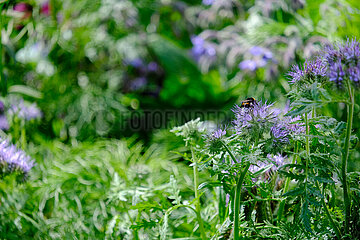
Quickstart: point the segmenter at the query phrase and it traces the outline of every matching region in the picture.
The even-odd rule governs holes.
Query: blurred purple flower
[[[339,51],[341,56],[342,56],[346,63],[352,64],[354,65],[358,64],[358,61],[360,57],[360,48],[359,43],[356,39],[352,39],[350,42],[350,39],[347,39],[346,43],[339,47]]]
[[[159,67],[157,63],[155,62],[150,62],[147,67],[148,71],[152,72],[156,72],[157,71]]]
[[[280,167],[285,164],[285,163],[287,159],[288,158],[283,156],[279,153],[275,155],[268,154],[267,157],[270,161],[270,162],[274,164],[274,166],[270,169],[274,171],[275,171]]]
[[[257,67],[257,65],[255,61],[251,60],[246,60],[242,61],[239,65],[239,68],[242,70],[246,70],[255,71]]]
[[[42,117],[42,113],[35,103],[32,104],[28,106],[25,105],[23,99],[19,99],[10,106],[9,112],[13,114],[18,116],[20,118],[29,121],[33,119],[41,118]]]
[[[262,47],[258,46],[254,46],[250,48],[249,52],[254,56],[258,56],[263,54],[264,53],[264,49]]]
[[[6,140],[4,140],[0,138],[0,165],[2,169],[2,172],[9,173],[11,173],[18,170],[22,172],[23,174],[27,175],[28,173],[35,164],[33,159],[32,159],[23,151],[19,149],[17,149],[15,145],[11,144]]]
[[[359,84],[360,76],[360,69],[357,65],[357,67],[352,67],[348,69],[348,72],[350,81],[354,82],[355,84]]]
[[[0,103],[0,113],[3,113],[5,109],[5,106],[3,102],[1,100]]]
[[[138,90],[142,89],[146,86],[147,82],[147,79],[144,77],[139,77],[137,78],[136,78],[131,81],[130,88],[132,90]]]
[[[203,4],[208,6],[213,4],[215,1],[216,0],[202,0],[202,2]]]
[[[202,57],[215,58],[216,56],[216,49],[210,44],[206,42],[205,41],[202,37],[193,35],[191,38],[191,41],[193,45],[191,52],[193,57],[197,62]]]
[[[8,130],[9,128],[9,123],[5,115],[0,115],[0,129],[3,130]]]
[[[129,64],[135,68],[140,68],[144,65],[142,60],[140,58],[136,58],[132,60],[131,60]]]

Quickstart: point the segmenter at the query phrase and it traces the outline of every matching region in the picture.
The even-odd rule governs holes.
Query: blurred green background
[[[287,74],[293,64],[301,64],[306,59],[312,58],[327,44],[360,37],[360,2],[356,0],[274,0],[204,0],[200,1],[160,0],[34,0],[24,1],[0,0],[1,47],[0,52],[1,100],[10,103],[13,96],[21,96],[27,103],[36,103],[42,112],[42,118],[25,125],[27,149],[38,162],[30,183],[15,191],[16,186],[0,185],[1,194],[6,192],[9,206],[0,205],[1,231],[7,231],[9,240],[20,236],[59,239],[69,236],[87,236],[93,239],[110,235],[125,236],[109,230],[123,221],[130,224],[123,211],[126,207],[112,199],[113,184],[130,190],[132,177],[127,176],[128,169],[136,169],[134,177],[141,185],[144,181],[152,189],[168,182],[170,170],[174,172],[184,194],[191,194],[188,174],[178,157],[168,156],[169,150],[179,149],[183,142],[169,133],[167,127],[190,120],[183,117],[166,119],[166,124],[157,128],[145,113],[183,113],[190,118],[200,112],[208,119],[220,124],[229,124],[232,106],[249,97],[275,103],[275,107],[283,107],[289,104],[286,94],[290,91]],[[343,105],[328,105],[321,113],[343,120],[347,118]],[[355,110],[354,132],[359,136],[359,106]],[[150,123],[147,127],[134,129],[135,121]],[[177,234],[180,238],[190,225],[184,224]],[[10,135],[16,130],[14,126],[2,133]],[[359,151],[352,151],[353,159],[359,159]],[[350,168],[356,169],[358,162],[350,162]],[[122,180],[115,177],[117,173]]]

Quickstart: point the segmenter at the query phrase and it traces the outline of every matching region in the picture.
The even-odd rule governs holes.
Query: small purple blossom
[[[246,60],[242,61],[239,65],[239,68],[242,70],[246,70],[255,71],[257,67],[257,65],[255,61],[253,60]]]
[[[264,49],[262,47],[258,46],[254,46],[250,48],[249,52],[254,56],[258,56],[263,54],[264,53]]]
[[[215,1],[216,0],[202,0],[202,2],[203,4],[208,6],[212,5]]]
[[[17,149],[15,145],[11,144],[6,140],[4,140],[0,138],[0,159],[1,173],[3,173],[8,174],[16,171],[20,171],[22,173],[26,176],[35,164],[34,160],[23,151],[19,149]]]
[[[274,164],[274,166],[270,169],[274,171],[275,171],[285,163],[287,159],[288,158],[283,156],[279,153],[275,155],[268,154],[267,157],[270,161],[270,162]]]
[[[32,104],[28,106],[24,103],[23,99],[19,99],[12,104],[9,110],[10,113],[16,115],[20,118],[29,121],[33,119],[41,118],[42,117],[42,113],[35,103]]]
[[[155,62],[150,62],[147,67],[148,71],[152,72],[156,72],[157,71],[159,67],[157,63]]]
[[[342,83],[344,79],[345,73],[343,69],[343,67],[340,61],[336,62],[332,65],[329,68],[329,80],[336,83],[337,86],[342,86]]]
[[[282,144],[287,143],[289,142],[289,138],[290,132],[287,128],[287,126],[282,122],[274,124],[271,128],[271,135],[273,136],[275,144],[276,143],[280,143]]]
[[[219,139],[226,135],[226,130],[219,129],[215,131],[212,135],[213,138]]]
[[[8,130],[9,128],[9,123],[5,115],[0,115],[0,129],[3,130]]]
[[[192,49],[191,50],[192,55],[195,60],[198,61],[203,57],[212,59],[216,58],[216,51],[215,47],[211,44],[205,41],[202,37],[193,35],[191,38],[191,41],[193,45]]]
[[[130,89],[134,91],[142,89],[146,86],[147,82],[147,79],[144,77],[139,77],[137,78],[136,78],[132,80],[130,85]]]
[[[348,70],[349,77],[350,81],[354,82],[355,84],[359,84],[360,76],[360,68],[358,67],[350,67]]]
[[[5,110],[5,106],[3,102],[1,100],[0,103],[0,113],[3,113]]]

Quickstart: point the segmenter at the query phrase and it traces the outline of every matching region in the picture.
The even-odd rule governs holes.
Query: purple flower
[[[3,102],[1,100],[0,103],[0,113],[3,113],[5,109],[5,106]]]
[[[148,71],[152,72],[156,72],[157,71],[159,67],[157,63],[155,62],[150,62],[147,67],[148,69]]]
[[[221,142],[222,137],[226,135],[226,130],[219,129],[215,131],[210,135],[206,136],[206,140],[208,149],[209,149],[210,153],[217,153],[222,150],[223,146],[222,140]]]
[[[191,50],[192,55],[195,60],[199,62],[200,58],[204,57],[212,59],[216,58],[216,49],[209,43],[205,42],[205,41],[202,37],[198,36],[192,36],[191,39],[192,45],[193,43],[193,47]]]
[[[239,65],[239,68],[242,70],[246,70],[255,71],[257,67],[257,65],[255,61],[251,60],[246,60],[242,61]]]
[[[8,130],[9,128],[9,124],[7,119],[5,115],[0,115],[0,129],[3,130]]]
[[[274,171],[275,171],[286,162],[287,159],[288,158],[283,156],[279,153],[275,155],[268,154],[267,157],[270,161],[270,162],[274,164],[274,166],[270,169]]]
[[[346,43],[344,45],[340,46],[339,47],[340,57],[341,55],[344,61],[345,59],[345,62],[350,64],[357,65],[359,61],[360,55],[360,48],[359,43],[356,39],[352,39],[350,42],[350,39],[347,39]]]
[[[208,6],[213,4],[215,1],[216,0],[202,0],[202,2],[203,4]]]
[[[276,121],[277,114],[271,108],[272,104],[268,105],[267,102],[263,103],[260,101],[249,108],[242,108],[236,105],[233,110],[236,119],[233,122],[236,132],[240,134],[247,132],[250,130],[259,131],[265,131],[269,124],[273,125]]]
[[[258,56],[263,54],[264,53],[264,49],[262,47],[258,46],[254,46],[250,48],[249,52],[254,56]]]
[[[16,171],[20,171],[22,173],[26,176],[33,166],[35,165],[34,160],[23,151],[19,149],[17,149],[15,145],[11,144],[6,140],[4,140],[0,138],[0,159],[1,173],[3,173],[8,174]]]
[[[219,129],[215,131],[212,135],[213,138],[219,139],[226,135],[226,130]]]
[[[279,143],[283,144],[284,143],[288,143],[289,141],[289,136],[290,132],[286,125],[286,124],[282,123],[284,122],[280,122],[275,124],[271,127],[271,135],[273,136],[274,140],[275,143]]]
[[[343,69],[343,67],[340,61],[338,61],[331,65],[330,64],[329,71],[329,80],[336,83],[337,86],[341,86],[344,79],[345,73]]]
[[[42,116],[42,114],[40,110],[35,103],[32,104],[28,106],[25,105],[23,99],[19,99],[12,104],[9,110],[12,114],[16,115],[20,118],[29,121],[33,119],[41,118]]]
[[[354,82],[355,84],[359,84],[360,76],[360,71],[359,67],[351,67],[348,69],[348,73],[350,81]]]
[[[146,86],[147,82],[147,79],[144,77],[139,77],[132,80],[132,81],[130,85],[130,89],[135,91],[138,90],[142,89]]]
[[[317,60],[311,61],[306,60],[303,66],[303,68],[301,68],[297,65],[293,65],[292,69],[291,70],[288,74],[290,77],[290,83],[294,84],[300,81],[305,80],[314,80],[314,78],[318,77],[322,77],[326,76],[327,68],[324,61],[319,58],[315,59]]]
[[[136,58],[132,60],[131,60],[129,64],[135,68],[140,68],[144,65],[142,60],[140,58]]]

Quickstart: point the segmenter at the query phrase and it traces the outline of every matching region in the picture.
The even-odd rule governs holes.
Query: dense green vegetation
[[[303,1],[299,0],[197,0],[28,0],[24,1],[0,0],[0,239],[273,239],[360,239],[360,150],[359,139],[360,25],[360,5],[357,0],[334,1],[330,0]]]

